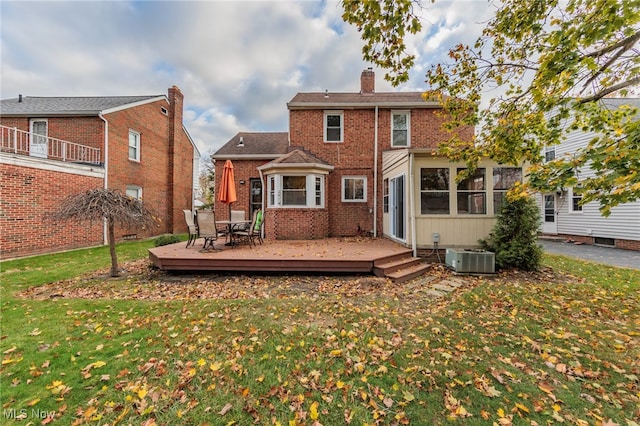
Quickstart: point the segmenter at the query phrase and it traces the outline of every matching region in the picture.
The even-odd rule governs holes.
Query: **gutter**
[[[104,183],[104,189],[108,189],[108,169],[109,171],[108,163],[109,146],[108,129],[108,122],[100,111],[97,116],[103,121],[105,125],[104,136],[104,168],[105,172]],[[105,218],[103,221],[103,245],[108,244],[108,224]]]

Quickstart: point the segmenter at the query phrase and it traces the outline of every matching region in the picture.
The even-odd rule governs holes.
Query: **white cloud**
[[[2,64],[0,94],[3,99],[23,94],[37,96],[166,94],[168,88],[177,84],[185,96],[184,124],[203,154],[217,149],[239,131],[287,131],[287,102],[298,92],[325,91],[359,91],[359,72],[370,65],[362,61],[360,33],[341,19],[342,9],[337,1],[198,1],[109,1],[103,2],[49,1],[37,2],[3,1],[0,22],[2,49],[0,59]],[[453,1],[441,0],[433,4],[425,2],[425,32],[409,39],[410,49],[419,55],[409,83],[396,89],[383,80],[384,70],[376,70],[376,91],[423,90],[426,67],[441,60],[448,49],[461,39],[472,43],[480,32],[471,19],[478,20],[489,9],[486,1]]]

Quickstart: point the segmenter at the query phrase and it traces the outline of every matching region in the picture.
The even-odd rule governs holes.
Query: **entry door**
[[[390,179],[390,198],[389,202],[390,224],[390,230],[391,236],[404,241],[406,228],[405,217],[405,198],[404,194],[405,182],[405,176],[403,175]]]
[[[557,227],[556,204],[556,198],[554,194],[543,194],[543,209],[542,213],[543,217],[543,224],[542,229],[543,233],[548,234],[557,234]]]
[[[262,208],[262,185],[261,180],[253,177],[250,181],[250,209],[249,214],[250,214],[249,218],[253,218],[253,214],[258,208]]]
[[[30,156],[43,158],[47,158],[48,154],[48,142],[47,135],[48,137],[47,120],[40,120],[32,119],[30,122],[30,131],[31,135],[30,142]]]

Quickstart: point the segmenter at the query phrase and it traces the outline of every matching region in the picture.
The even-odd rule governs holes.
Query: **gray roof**
[[[0,114],[6,116],[31,116],[44,115],[48,116],[95,115],[113,109],[119,109],[133,104],[142,103],[160,98],[166,98],[165,95],[149,95],[147,96],[118,96],[96,97],[43,97],[23,96],[20,98],[5,99],[0,101]]]
[[[375,106],[404,107],[440,108],[440,104],[435,101],[427,101],[423,96],[425,92],[393,92],[371,93],[362,94],[360,93],[323,93],[314,92],[312,93],[299,93],[295,95],[287,105],[289,109],[312,108],[366,107],[370,108]]]
[[[223,146],[214,153],[213,158],[221,159],[232,158],[254,158],[273,159],[287,153],[289,144],[288,132],[239,132]]]

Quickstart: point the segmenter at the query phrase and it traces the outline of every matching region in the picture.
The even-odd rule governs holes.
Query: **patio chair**
[[[215,221],[215,213],[211,210],[199,210],[196,215],[198,227],[199,237],[204,238],[203,249],[214,248],[214,243],[219,237],[228,235],[225,231],[217,228]]]
[[[264,213],[260,207],[255,213],[255,223],[251,228],[253,231],[253,235],[254,241],[257,237],[258,242],[261,244],[264,242],[262,237],[263,233],[264,221]]]
[[[233,222],[237,221],[241,221],[245,220],[245,211],[243,210],[231,210],[230,216],[230,220]]]
[[[234,247],[243,242],[247,242],[251,248],[251,245],[256,245],[254,239],[256,231],[255,230],[257,218],[259,210],[256,210],[252,216],[252,220],[248,227],[246,227],[239,229],[234,229],[232,232],[232,242]]]
[[[194,216],[192,210],[183,210],[183,211],[188,229],[189,234],[187,243],[186,247],[188,248],[190,245],[194,245],[196,240],[198,236],[198,229],[196,224],[194,220]]]

